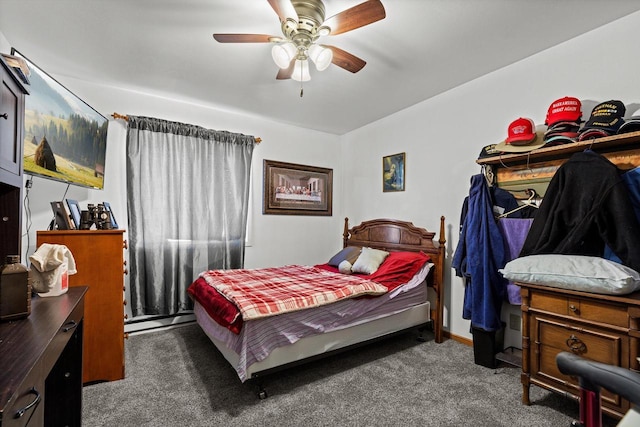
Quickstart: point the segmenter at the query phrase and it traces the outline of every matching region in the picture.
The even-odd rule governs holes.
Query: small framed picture
[[[68,207],[70,217],[73,223],[75,229],[80,229],[81,215],[81,210],[79,204],[77,200],[70,199],[66,199],[66,203]]]
[[[383,157],[382,176],[383,174],[383,192],[390,192],[405,191],[405,182],[406,164],[405,153],[399,153],[397,154],[389,155]]]
[[[109,213],[111,225],[113,229],[118,229],[118,225],[116,220],[109,202],[103,202],[104,209]]]
[[[50,202],[52,209],[54,213],[54,218],[51,222],[49,228],[51,230],[66,230],[73,229],[69,217],[62,201],[54,201]]]

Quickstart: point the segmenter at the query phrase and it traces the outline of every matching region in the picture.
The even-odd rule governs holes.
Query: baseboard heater
[[[130,334],[140,333],[153,331],[155,330],[169,328],[195,322],[195,315],[191,312],[184,312],[176,315],[166,316],[139,316],[126,322],[125,321],[124,332]]]

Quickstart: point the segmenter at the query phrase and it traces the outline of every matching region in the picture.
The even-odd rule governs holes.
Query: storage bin
[[[496,331],[487,331],[483,329],[472,326],[473,343],[474,353],[474,360],[475,364],[490,368],[496,368],[498,363],[496,358],[496,354],[503,350],[504,342],[504,334],[506,325],[503,321],[502,328]]]

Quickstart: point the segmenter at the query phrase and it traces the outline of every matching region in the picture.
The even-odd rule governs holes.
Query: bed
[[[194,301],[194,312],[198,324],[220,352],[236,371],[241,381],[256,380],[259,386],[258,397],[263,398],[267,396],[260,379],[271,373],[416,328],[421,331],[430,324],[437,344],[443,341],[444,247],[444,217],[440,217],[440,240],[434,241],[435,233],[415,226],[410,222],[388,219],[373,219],[350,228],[347,217],[344,222],[343,248],[356,248],[360,251],[385,251],[389,254],[374,274],[340,274],[336,267],[323,264],[312,266],[288,266],[280,268],[232,271],[214,270],[202,273],[189,288],[189,293]],[[224,292],[224,286],[215,288],[210,285],[221,275],[236,273],[273,274],[273,270],[279,273],[284,268],[289,275],[300,271],[303,275],[310,269],[342,282],[367,280],[368,283],[355,282],[366,287],[363,294],[356,297],[349,297],[310,308],[296,308],[286,312],[254,318],[249,316],[255,307],[243,311],[239,308],[240,302]],[[412,263],[410,276],[388,275],[392,264],[406,260]],[[403,283],[389,286],[391,276]],[[384,283],[384,294],[377,289]]]

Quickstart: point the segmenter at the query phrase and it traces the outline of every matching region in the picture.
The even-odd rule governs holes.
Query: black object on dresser
[[[35,296],[31,302],[31,313],[28,318],[0,324],[0,426],[38,426],[49,425],[80,426],[82,413],[82,355],[84,300],[87,287],[74,287],[63,295],[47,298]]]

